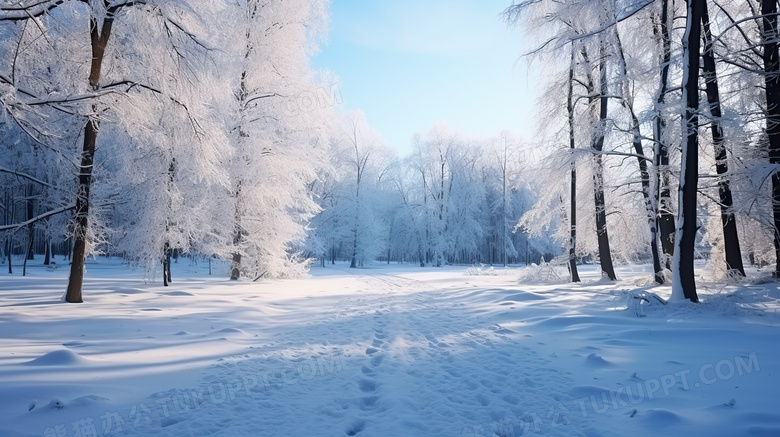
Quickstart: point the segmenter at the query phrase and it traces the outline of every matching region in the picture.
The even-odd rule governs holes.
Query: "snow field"
[[[352,436],[669,436],[780,436],[780,418],[775,404],[780,385],[778,290],[776,284],[742,285],[702,284],[702,304],[661,303],[650,292],[667,299],[669,287],[645,287],[647,272],[642,268],[622,268],[617,284],[597,280],[594,270],[583,269],[584,284],[528,282],[528,271],[472,276],[463,267],[427,268],[377,265],[367,269],[349,269],[342,265],[313,269],[311,279],[229,283],[220,272],[207,276],[204,267],[182,259],[174,268],[174,285],[145,284],[116,260],[101,259],[88,266],[84,305],[59,303],[66,270],[49,271],[34,265],[29,277],[4,277],[0,288],[0,436],[207,436],[286,436],[293,435]]]

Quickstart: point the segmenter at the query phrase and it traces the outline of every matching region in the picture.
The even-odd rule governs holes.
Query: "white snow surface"
[[[309,279],[230,283],[221,273],[209,276],[206,264],[183,259],[174,265],[172,286],[144,282],[117,259],[100,258],[87,264],[83,305],[60,302],[67,278],[67,266],[51,269],[33,263],[27,277],[4,275],[0,280],[0,436],[372,436],[780,436],[780,293],[776,282],[710,283],[697,278],[702,303],[662,302],[672,290],[653,285],[647,267],[622,267],[617,282],[598,280],[597,268],[582,267],[583,283],[571,285],[557,279],[532,282],[534,267],[481,275],[465,267],[424,268],[406,265],[378,265],[354,270],[339,264],[313,268]]]

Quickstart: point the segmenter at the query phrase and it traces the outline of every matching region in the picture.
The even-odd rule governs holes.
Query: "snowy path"
[[[546,414],[549,407],[565,397],[559,390],[571,384],[565,377],[551,368],[549,360],[506,336],[508,331],[471,313],[453,298],[449,286],[390,275],[359,275],[355,295],[343,298],[332,309],[306,321],[303,327],[278,331],[273,344],[253,347],[252,352],[226,361],[216,373],[211,371],[198,408],[187,408],[198,403],[189,391],[170,391],[155,396],[155,404],[168,404],[167,412],[159,408],[152,422],[161,424],[162,428],[146,427],[138,429],[138,435],[211,435],[227,429],[223,435],[297,435],[307,429],[313,435],[342,435],[381,436],[404,435],[489,435],[488,430],[517,426],[515,434],[538,427],[540,419],[532,414]],[[570,429],[548,435],[572,435]],[[293,314],[304,308],[287,307]]]
[[[462,268],[427,269],[399,266],[352,270],[339,265],[313,271],[314,278],[241,284],[193,272],[170,287],[141,283],[119,265],[106,262],[91,266],[84,305],[72,306],[54,302],[64,272],[32,272],[39,275],[0,284],[0,435],[57,437],[130,436],[518,436],[780,436],[780,415],[774,410],[780,372],[780,294],[775,283],[739,288],[714,286],[699,305],[663,306],[634,299],[638,272],[623,270],[623,283],[587,282],[579,286],[517,283],[516,276],[465,276]]]

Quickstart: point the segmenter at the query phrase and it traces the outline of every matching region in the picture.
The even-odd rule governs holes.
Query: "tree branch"
[[[55,209],[40,215],[32,218],[24,222],[8,225],[0,226],[0,231],[23,228],[36,222],[58,214],[68,211],[77,209],[75,205],[70,205]]]

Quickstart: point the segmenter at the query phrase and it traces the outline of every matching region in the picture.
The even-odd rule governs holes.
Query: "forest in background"
[[[327,1],[285,0],[226,2],[207,0],[42,0],[0,3],[0,148],[2,258],[11,272],[11,255],[68,256],[72,266],[65,300],[80,303],[85,258],[94,253],[119,254],[143,268],[147,278],[172,281],[171,259],[181,253],[228,260],[232,279],[301,276],[315,258],[324,265],[343,259],[355,267],[380,260],[439,266],[448,263],[524,264],[553,256],[569,266],[572,281],[578,281],[577,263],[598,262],[605,277],[615,279],[613,263],[653,262],[656,282],[673,284],[674,296],[696,300],[693,264],[695,258],[710,258],[713,276],[744,276],[744,263],[777,266],[780,216],[780,73],[777,40],[777,2],[680,0],[517,1],[509,5],[495,25],[517,25],[537,49],[524,57],[544,73],[546,91],[538,103],[539,139],[529,145],[505,132],[488,139],[468,139],[444,123],[414,137],[412,155],[399,159],[360,113],[339,113],[331,73],[311,70],[308,62],[327,32]],[[529,159],[541,149],[544,160]]]

